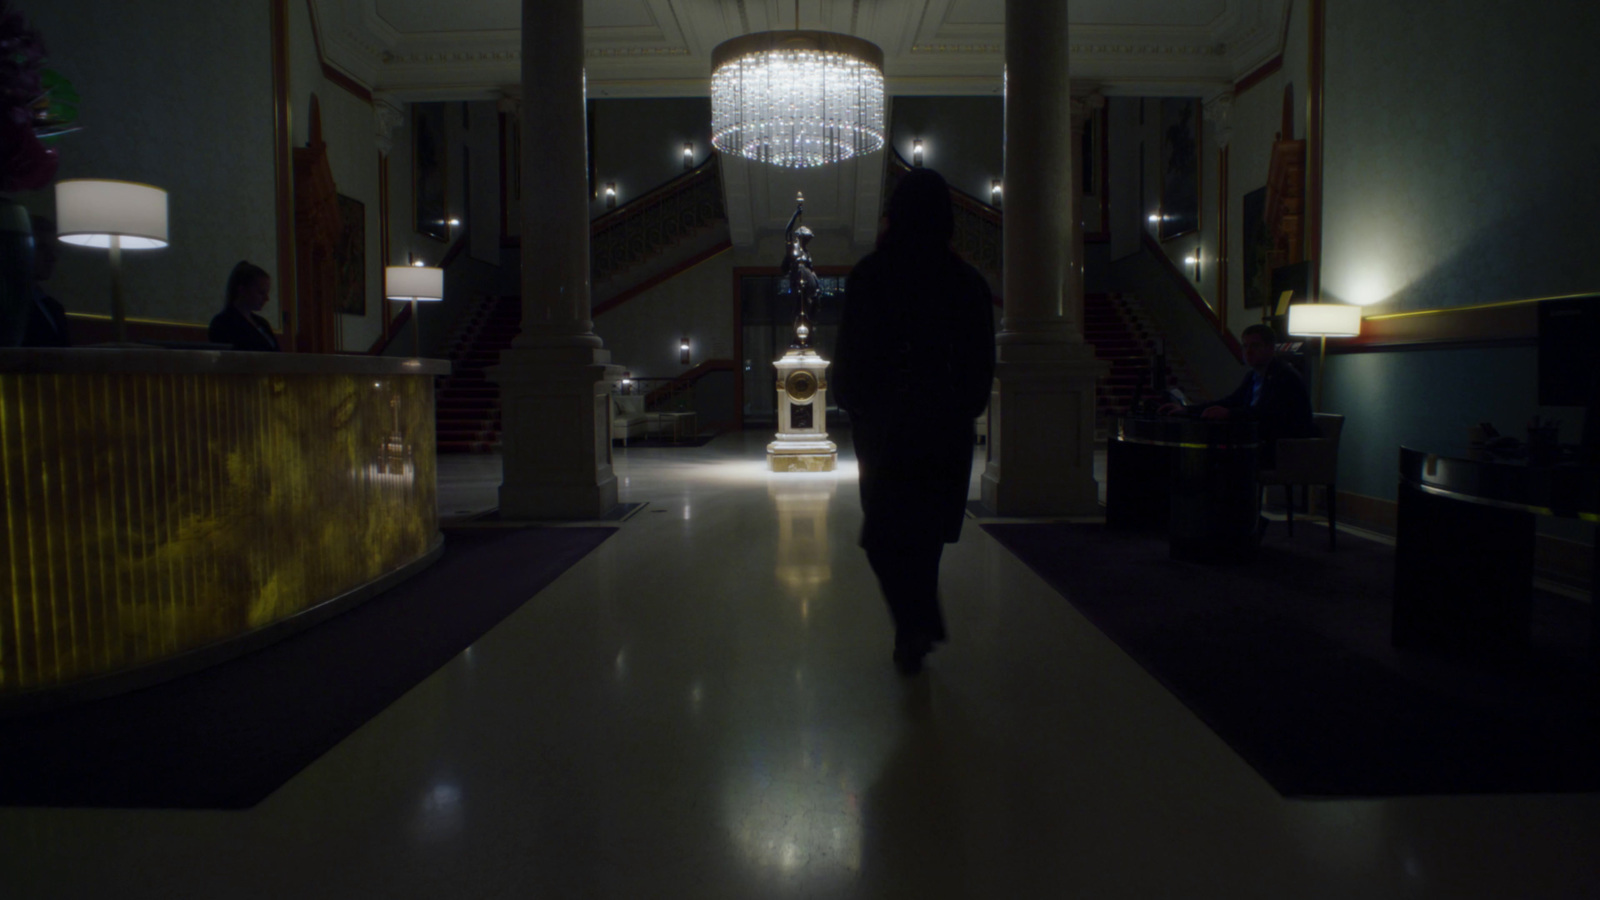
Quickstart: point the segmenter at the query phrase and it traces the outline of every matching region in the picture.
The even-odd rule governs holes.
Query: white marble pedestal
[[[826,371],[829,363],[810,348],[792,348],[776,362],[778,433],[767,449],[770,470],[777,472],[816,471],[834,471],[837,461],[837,445],[828,439],[826,429]]]

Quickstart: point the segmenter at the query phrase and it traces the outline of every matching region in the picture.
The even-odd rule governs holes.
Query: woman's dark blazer
[[[230,306],[212,319],[208,328],[208,338],[211,342],[229,344],[234,350],[253,351],[276,351],[281,350],[269,324],[263,317],[252,313],[248,314],[242,313]]]
[[[974,448],[974,420],[987,406],[993,378],[995,353],[992,296],[980,273],[947,249],[880,250],[863,258],[848,277],[831,387],[838,402],[850,415],[865,519],[861,540],[864,547],[956,541],[964,515]]]

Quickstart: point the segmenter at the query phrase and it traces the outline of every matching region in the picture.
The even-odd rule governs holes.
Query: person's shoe
[[[897,639],[893,657],[896,668],[904,676],[914,676],[922,670],[923,660],[932,647],[931,641],[925,635],[914,635],[901,639]]]

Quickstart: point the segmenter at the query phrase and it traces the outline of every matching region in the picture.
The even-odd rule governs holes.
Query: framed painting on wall
[[[417,103],[412,105],[414,226],[417,233],[447,243],[449,236],[447,192],[447,152],[444,103]]]
[[[1086,242],[1109,242],[1108,165],[1109,116],[1107,107],[1103,106],[1090,114],[1085,126],[1082,143],[1079,148],[1082,177],[1082,225]]]
[[[1198,98],[1163,98],[1161,102],[1161,202],[1158,235],[1162,241],[1199,230],[1200,191],[1201,133],[1200,123],[1201,107]]]
[[[499,118],[500,126],[500,183],[501,239],[502,246],[517,246],[520,242],[522,200],[521,157],[521,131],[519,118],[516,114],[501,113]]]
[[[337,198],[341,222],[341,227],[334,253],[336,280],[335,309],[340,314],[364,316],[366,312],[365,208],[361,201],[339,194]]]
[[[1242,198],[1242,217],[1241,228],[1243,272],[1243,307],[1248,308],[1259,308],[1267,305],[1268,290],[1269,256],[1271,249],[1271,241],[1267,234],[1264,219],[1266,188],[1262,187],[1244,194]]]

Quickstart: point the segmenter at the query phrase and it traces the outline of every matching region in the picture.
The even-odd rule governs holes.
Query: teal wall
[[[1327,9],[1322,282],[1325,299],[1369,305],[1372,314],[1463,306],[1600,290],[1600,254],[1595,253],[1594,211],[1600,208],[1600,180],[1593,177],[1600,140],[1600,118],[1589,111],[1589,92],[1595,71],[1593,37],[1600,32],[1600,6],[1576,2],[1501,3],[1496,0],[1467,0],[1446,9],[1376,0],[1343,0]],[[1389,500],[1395,496],[1396,448],[1402,443],[1444,449],[1463,447],[1468,426],[1487,419],[1504,433],[1524,437],[1527,420],[1535,414],[1562,419],[1562,440],[1576,441],[1580,411],[1537,408],[1537,350],[1525,336],[1520,345],[1337,355],[1330,359],[1323,408],[1348,415],[1341,451],[1341,489]]]

